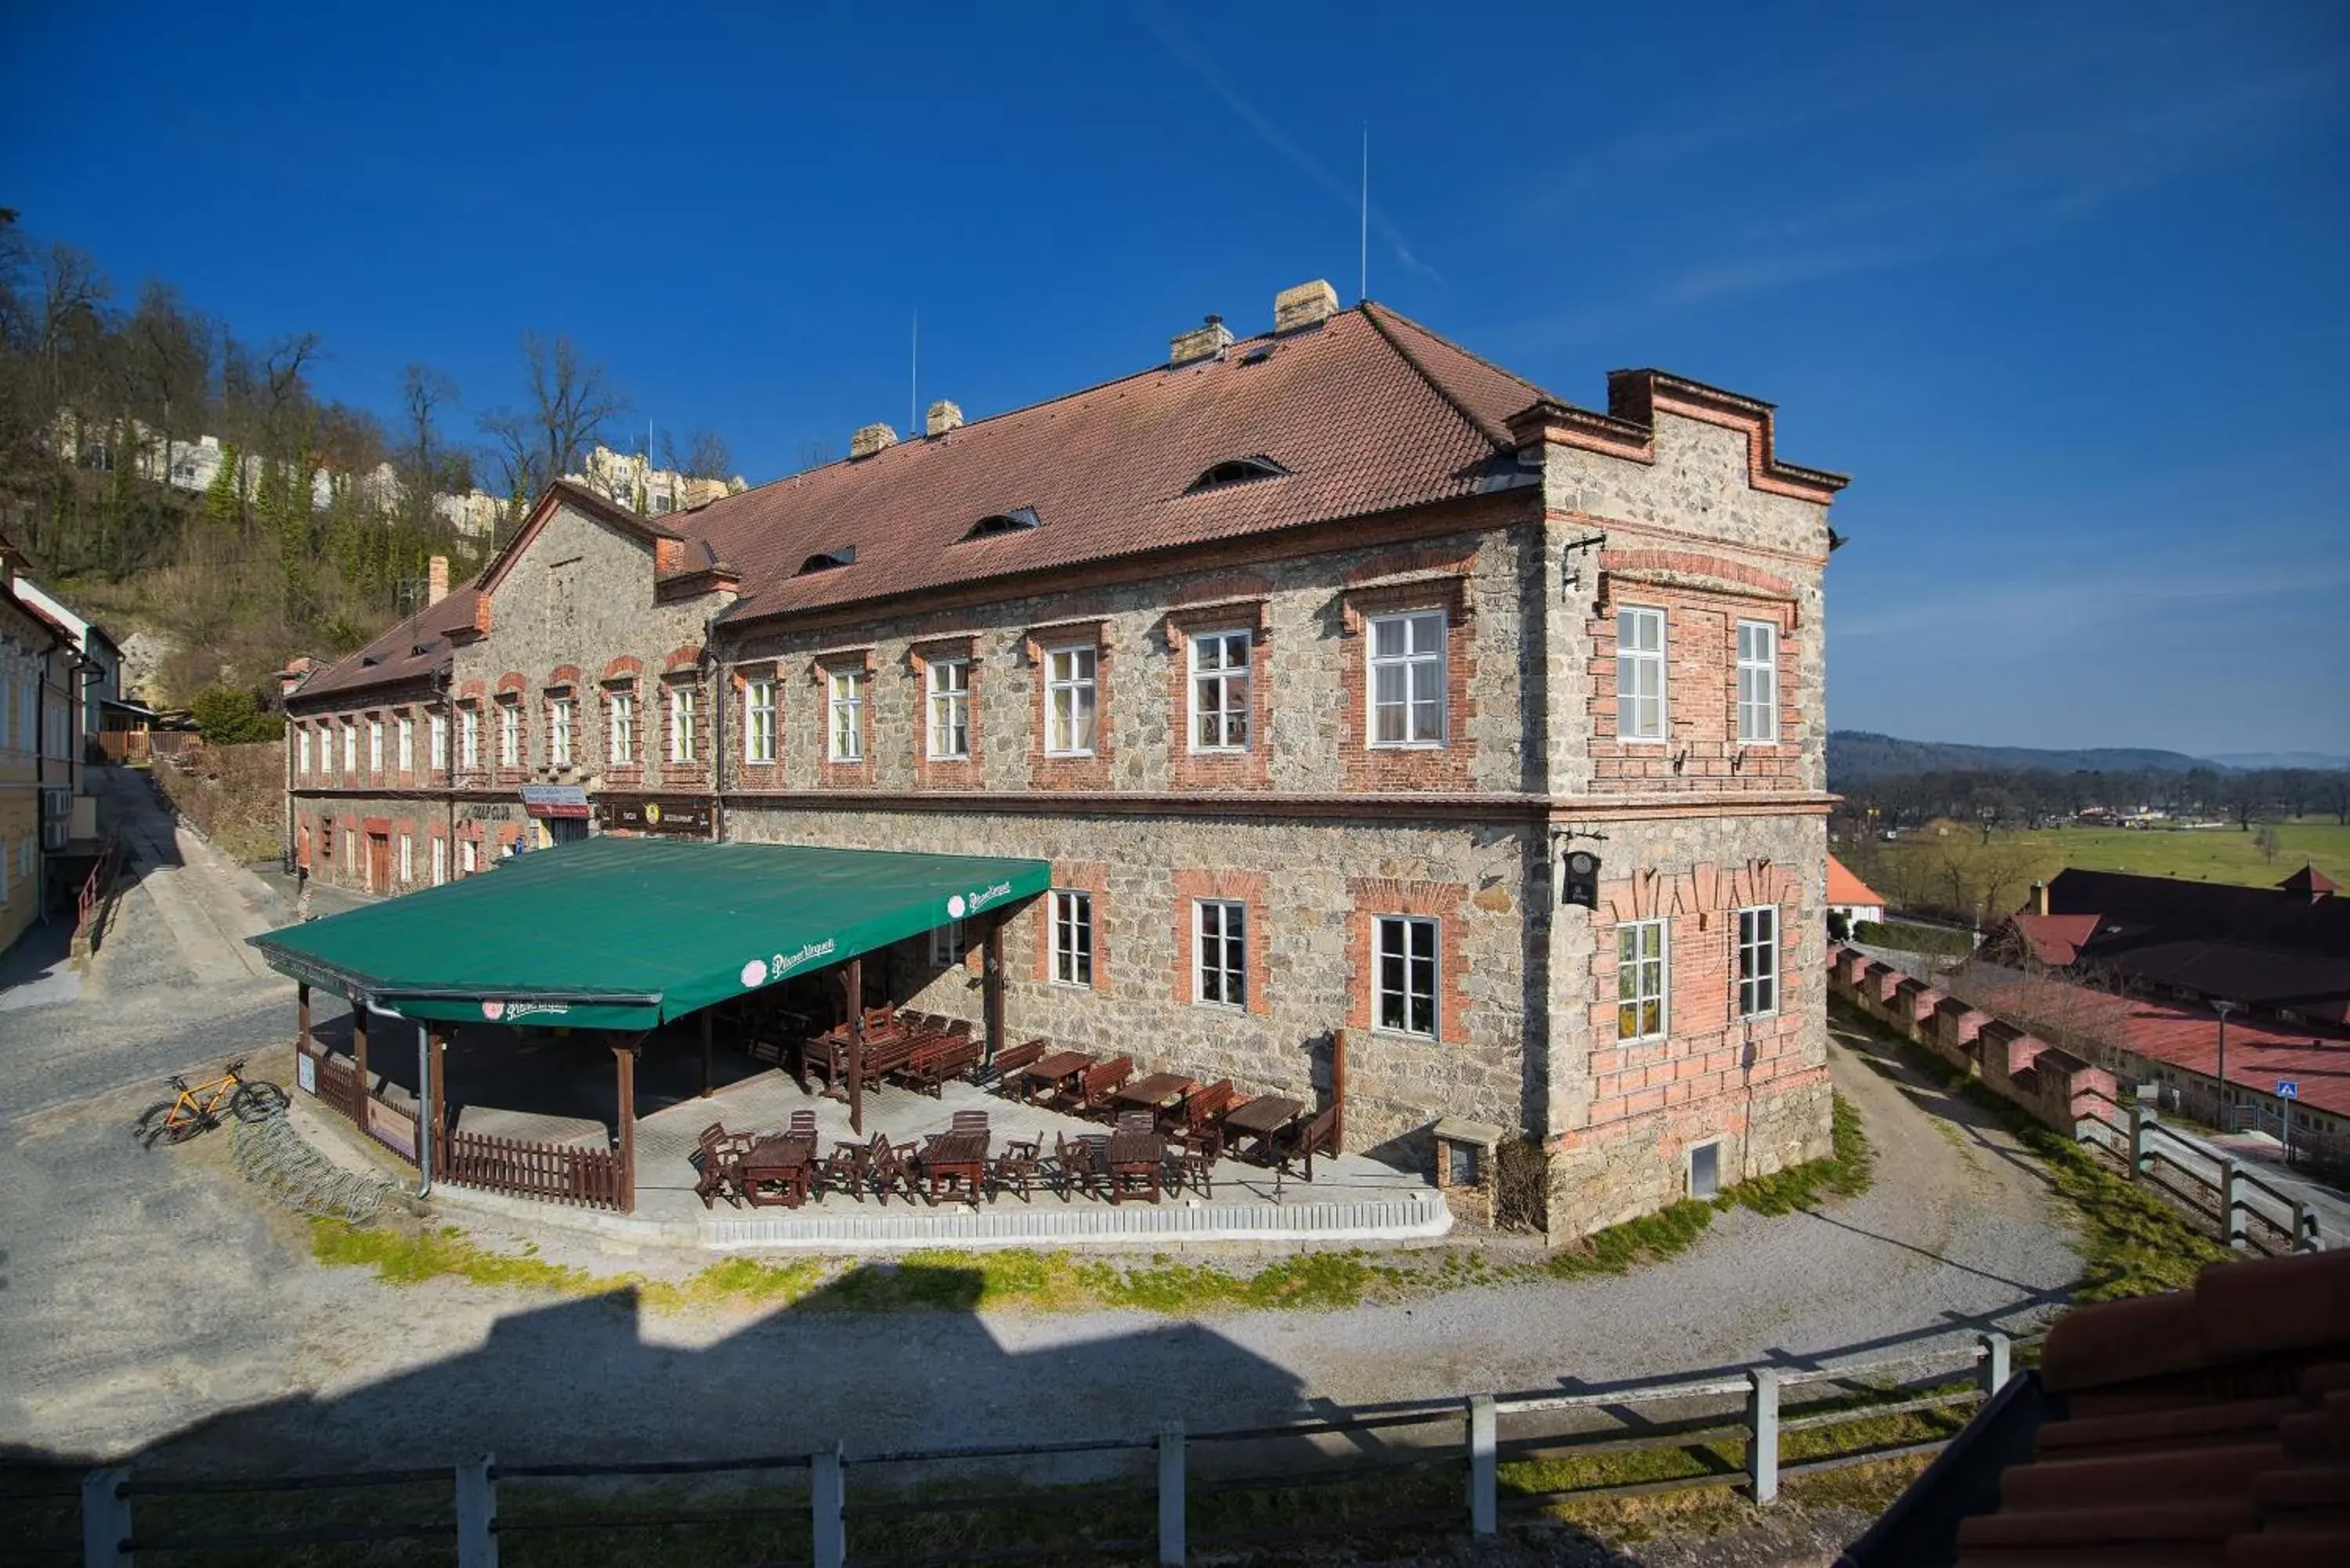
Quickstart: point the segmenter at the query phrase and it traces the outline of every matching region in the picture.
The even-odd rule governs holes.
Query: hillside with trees
[[[326,345],[312,332],[253,342],[192,305],[167,281],[121,292],[90,257],[62,243],[36,243],[0,209],[0,532],[29,557],[30,570],[124,639],[143,632],[170,649],[156,672],[157,697],[177,706],[222,685],[274,698],[273,672],[294,652],[348,652],[422,601],[430,556],[446,554],[462,581],[551,479],[571,472],[628,405],[605,371],[565,336],[522,336],[515,399],[462,420],[459,388],[427,364],[406,366],[391,417],[320,397],[312,381]],[[466,538],[437,510],[434,498],[479,487],[504,498],[491,533]],[[172,458],[208,434],[222,444],[217,473],[201,494],[169,483]],[[723,477],[728,461],[723,441],[699,431],[671,450],[671,465],[699,477]]]

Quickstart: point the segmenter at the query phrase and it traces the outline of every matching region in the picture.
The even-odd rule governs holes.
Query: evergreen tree
[[[224,445],[222,464],[205,491],[204,514],[231,532],[241,531],[244,519],[244,504],[240,474],[242,461],[237,446],[233,442]]]

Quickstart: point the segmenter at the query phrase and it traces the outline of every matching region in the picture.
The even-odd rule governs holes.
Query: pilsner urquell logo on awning
[[[1013,888],[1007,879],[970,894],[966,901],[966,908],[971,912],[976,912],[1000,898],[1010,895]]]

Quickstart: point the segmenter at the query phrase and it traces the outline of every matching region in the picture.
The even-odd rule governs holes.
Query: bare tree
[[[840,451],[837,445],[824,438],[809,438],[799,442],[795,453],[795,472],[803,472],[827,465],[840,458]]]
[[[671,433],[662,436],[662,466],[689,478],[723,481],[728,478],[733,465],[730,450],[724,439],[714,431],[699,428],[689,433],[682,449]]]
[[[604,366],[587,361],[565,333],[547,337],[526,332],[521,340],[531,401],[519,412],[502,407],[482,417],[482,430],[492,438],[510,493],[525,502],[557,477],[579,470],[586,452],[600,438],[606,424],[627,410],[628,402],[610,383]]]
[[[2253,833],[2252,841],[2253,846],[2266,862],[2272,864],[2280,848],[2280,837],[2275,826],[2263,822]]]
[[[399,468],[402,489],[400,508],[405,521],[419,529],[429,528],[434,520],[434,492],[448,486],[450,462],[436,423],[437,410],[456,400],[458,390],[450,378],[421,363],[411,363],[403,369],[401,385],[402,438]]]

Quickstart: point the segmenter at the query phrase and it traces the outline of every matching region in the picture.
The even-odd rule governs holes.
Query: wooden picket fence
[[[438,1179],[528,1198],[617,1210],[623,1207],[623,1172],[619,1154],[610,1150],[525,1141],[457,1130],[448,1133],[438,1142],[441,1154]]]

